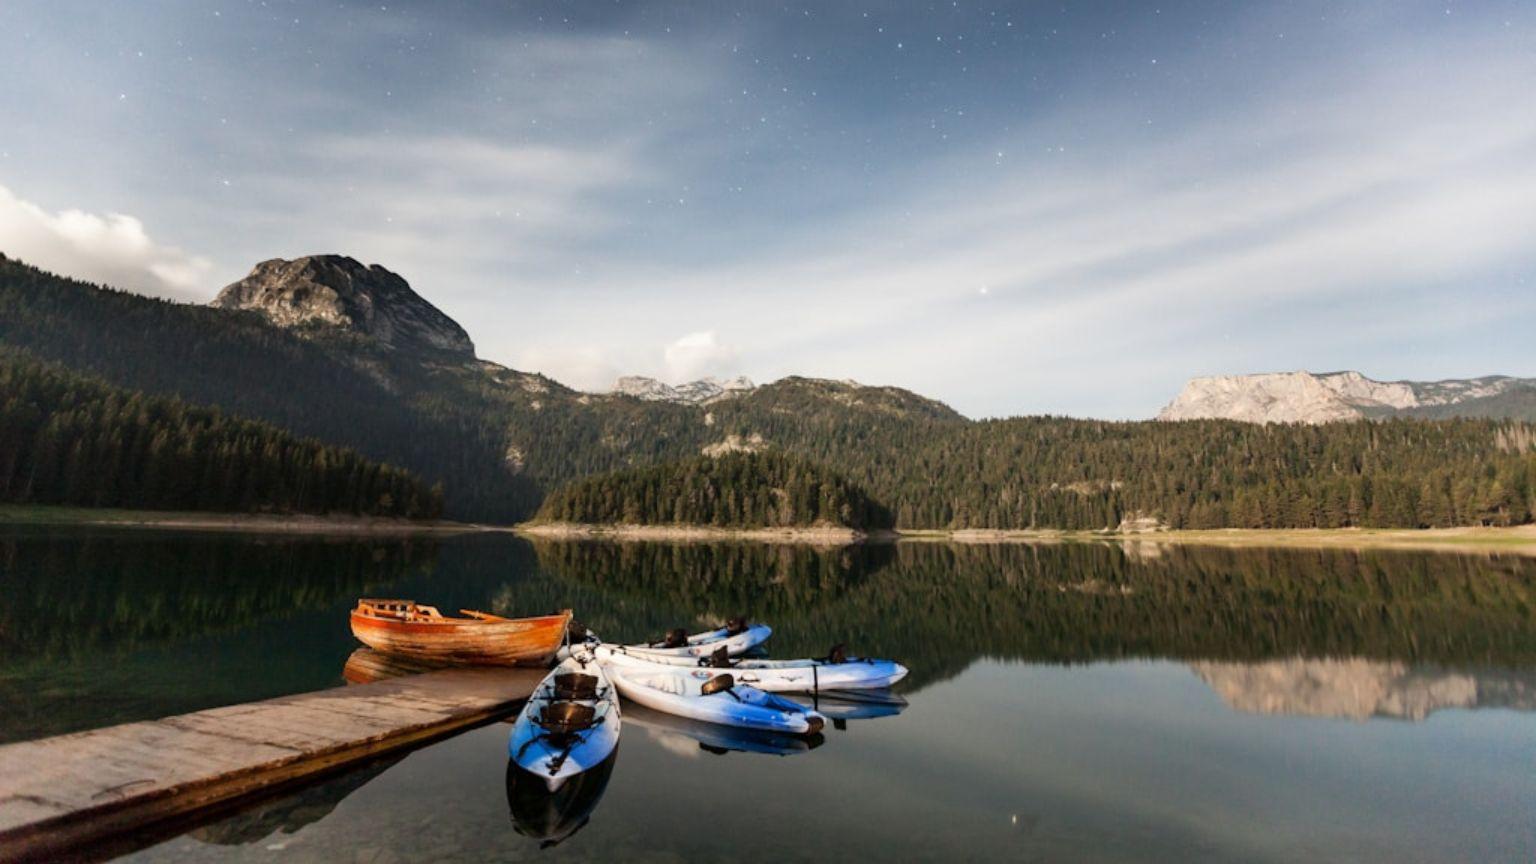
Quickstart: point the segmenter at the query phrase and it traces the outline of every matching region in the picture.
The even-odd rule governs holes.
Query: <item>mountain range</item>
[[[1393,417],[1494,417],[1536,420],[1536,379],[1500,376],[1434,381],[1377,381],[1352,370],[1319,374],[1300,371],[1292,372],[1193,378],[1158,415],[1159,420],[1227,419],[1259,423],[1321,423]]]
[[[1294,428],[1194,420],[1182,423],[1118,422],[1040,416],[972,421],[941,402],[898,388],[793,376],[756,387],[744,379],[674,385],[630,377],[609,393],[583,393],[540,374],[515,370],[476,357],[468,333],[387,269],[338,255],[265,261],[206,306],[178,304],[59,277],[0,256],[0,343],[125,389],[174,397],[345,446],[444,486],[446,515],[468,520],[509,521],[529,518],[553,489],[579,478],[721,452],[774,449],[834,470],[890,509],[899,528],[1114,528],[1123,522],[1188,527],[1371,524],[1394,525],[1526,522],[1536,501],[1530,428],[1491,420],[1360,430],[1360,424],[1330,424],[1323,439]],[[1438,401],[1425,389],[1405,411],[1488,410],[1495,400],[1525,391],[1512,385],[1495,394]],[[1349,458],[1367,447],[1376,455],[1365,463]]]
[[[1433,417],[1472,416],[1536,419],[1536,380],[1497,375],[1429,382],[1375,380],[1355,371],[1323,373],[1292,372],[1193,378],[1157,416],[1161,420],[1226,419],[1260,423],[1320,423],[1403,416]],[[275,259],[259,263],[248,276],[224,288],[210,304],[217,308],[255,311],[280,328],[329,330],[333,335],[352,334],[388,351],[444,355],[448,359],[474,360],[474,346],[465,329],[414,291],[401,277],[379,265],[366,265],[342,255],[315,255],[291,260]],[[725,380],[708,377],[674,386],[642,375],[620,377],[610,392],[647,401],[700,406],[753,391],[756,386],[745,375]],[[852,381],[841,383],[856,391],[861,386]]]
[[[649,377],[635,375],[620,377],[615,384],[612,392],[648,401],[662,401],[684,404],[703,405],[722,398],[728,398],[752,390],[756,386],[745,375],[725,380],[708,377],[674,386]]]

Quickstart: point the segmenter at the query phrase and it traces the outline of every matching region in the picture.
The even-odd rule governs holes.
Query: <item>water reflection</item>
[[[11,661],[23,658],[59,662],[99,653],[120,653],[239,629],[264,620],[320,608],[414,574],[430,573],[437,551],[437,540],[416,538],[239,537],[118,530],[7,530],[0,534],[0,585],[5,595],[0,607],[0,646]]]
[[[420,659],[388,655],[367,647],[356,648],[349,656],[342,669],[342,677],[349,684],[366,684],[409,675],[413,675],[448,668],[449,664]]]
[[[358,648],[345,614],[360,593],[423,597],[443,606],[531,615],[568,605],[605,637],[628,640],[741,613],[773,624],[772,657],[818,656],[836,641],[861,654],[899,658],[913,670],[894,694],[818,703],[835,721],[821,741],[767,740],[627,707],[624,766],[583,794],[554,802],[505,776],[506,725],[492,724],[264,805],[144,851],[145,860],[269,860],[278,846],[288,860],[804,860],[835,852],[862,859],[1530,860],[1536,787],[1525,770],[1536,734],[1536,561],[1512,556],[1058,544],[987,546],[928,544],[830,549],[759,545],[531,543],[503,535],[457,537],[430,543],[142,533],[0,533],[0,736],[17,739],[418,671]],[[792,832],[761,832],[762,824],[794,825]],[[1299,716],[1359,720],[1320,724]]]
[[[1235,711],[1258,714],[1280,714],[1351,719],[1359,721],[1375,718],[1421,721],[1437,710],[1452,709],[1503,708],[1524,711],[1536,711],[1536,670],[1482,669],[1448,669],[1429,666],[1413,667],[1398,661],[1377,661],[1360,658],[1328,659],[1293,658],[1252,663],[1196,662],[1189,668]]]
[[[607,788],[618,755],[616,751],[599,765],[568,780],[557,791],[549,792],[543,778],[525,771],[509,758],[507,762],[505,786],[508,806],[517,833],[540,841],[541,849],[556,845],[572,837],[587,824]]]
[[[889,690],[878,689],[863,691],[823,691],[818,694],[785,694],[788,698],[817,710],[836,724],[852,720],[864,720],[898,716],[907,708],[910,702],[904,697]],[[838,725],[834,728],[843,729],[844,725]]]
[[[403,755],[385,758],[290,793],[254,804],[235,814],[189,831],[187,836],[203,843],[229,846],[251,844],[270,840],[275,834],[291,835],[331,814],[343,799],[365,786],[401,760]]]
[[[847,550],[729,545],[678,547],[661,544],[536,544],[540,566],[571,584],[599,587],[608,601],[673,607],[690,619],[716,620],[728,609],[773,623],[775,656],[815,656],[833,641],[847,641],[856,653],[898,658],[913,670],[904,688],[910,691],[953,676],[981,657],[1057,663],[1164,657],[1198,660],[1258,661],[1281,657],[1359,657],[1417,663],[1536,666],[1536,561],[1518,556],[1468,556],[1388,551],[1290,550],[1160,547],[1157,555],[1133,554],[1112,544],[990,545],[915,544]],[[618,621],[608,638],[639,639],[649,632]]]
[[[624,728],[642,730],[665,750],[685,758],[695,758],[704,753],[718,755],[735,752],[780,756],[788,756],[806,753],[822,745],[824,738],[820,733],[807,736],[791,736],[763,730],[744,729],[702,722],[658,711],[633,703],[624,703]]]
[[[1500,705],[1528,711],[1522,683],[1479,670],[1536,668],[1536,560],[1510,555],[1456,555],[1393,551],[1225,549],[1108,544],[992,545],[913,544],[827,548],[759,544],[531,543],[502,534],[441,539],[285,537],[64,529],[0,531],[0,704],[0,742],[63,732],[327,687],[380,674],[379,664],[351,655],[358,646],[346,627],[346,611],[361,593],[417,596],[442,606],[526,615],[569,606],[606,638],[632,642],[679,625],[693,630],[739,613],[772,623],[774,657],[819,656],[834,642],[847,642],[854,653],[898,658],[913,670],[900,689],[909,695],[951,678],[983,658],[1054,664],[1157,657],[1206,664],[1249,664],[1342,658],[1403,667],[1396,676],[1468,674],[1480,681],[1476,705],[1492,704],[1499,686],[1511,693]],[[1458,699],[1438,694],[1425,704],[1452,704]],[[1211,671],[1226,682],[1238,672]]]

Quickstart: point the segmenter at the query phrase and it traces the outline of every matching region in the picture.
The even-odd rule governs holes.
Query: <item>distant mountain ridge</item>
[[[1178,395],[1156,415],[1158,420],[1226,419],[1258,423],[1324,423],[1396,416],[1445,417],[1455,416],[1536,419],[1536,380],[1498,375],[1428,382],[1408,381],[1377,381],[1353,370],[1318,374],[1305,371],[1192,378]]]
[[[707,404],[718,399],[726,398],[756,389],[756,385],[746,375],[723,380],[711,376],[674,386],[646,376],[625,376],[618,379],[613,388],[612,393],[630,396],[646,401],[656,401],[695,405]]]

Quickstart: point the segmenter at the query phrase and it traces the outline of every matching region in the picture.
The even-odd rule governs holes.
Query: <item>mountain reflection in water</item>
[[[1503,708],[1524,711],[1536,710],[1536,670],[1462,670],[1409,666],[1401,662],[1360,659],[1291,659],[1250,663],[1198,662],[1190,664],[1192,670],[1234,710],[1259,714],[1283,714],[1363,720],[1375,717],[1422,721],[1435,711],[1447,709]]]

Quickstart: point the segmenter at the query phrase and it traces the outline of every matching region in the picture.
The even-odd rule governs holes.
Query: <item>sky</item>
[[[6,0],[0,11],[0,252],[59,272],[187,302],[203,302],[264,259],[334,252],[393,269],[469,331],[481,357],[595,391],[630,373],[679,383],[703,375],[810,375],[908,387],[977,417],[1031,414],[1148,418],[1193,375],[1352,368],[1385,380],[1536,372],[1536,2],[1126,3],[632,3],[283,2]]]

